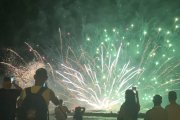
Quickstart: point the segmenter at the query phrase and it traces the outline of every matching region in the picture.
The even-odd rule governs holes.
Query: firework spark
[[[90,58],[90,56],[86,55],[85,52],[82,52],[78,61],[76,60],[71,59],[72,57],[68,55],[66,57],[66,63],[62,64],[61,65],[61,66],[63,70],[55,72],[63,78],[64,85],[65,83],[67,87],[67,88],[74,97],[74,99],[81,101],[95,109],[109,109],[113,106],[117,104],[122,98],[119,96],[123,96],[125,90],[133,86],[134,80],[132,79],[143,71],[139,68],[134,67],[130,66],[130,61],[129,61],[121,66],[120,62],[122,55],[121,57],[122,44],[121,44],[117,51],[117,55],[107,57],[105,53],[104,54],[105,49],[102,44],[100,47],[100,56],[95,58]],[[71,52],[74,53],[71,49],[69,53]],[[83,60],[84,64],[81,63]],[[73,68],[76,66],[78,68]]]
[[[6,49],[6,55],[7,55],[3,62],[0,62],[0,64],[2,64],[6,66],[7,70],[7,74],[8,74],[15,77],[17,83],[20,87],[25,88],[34,85],[34,80],[33,75],[34,77],[35,72],[38,68],[45,67],[45,62],[44,64],[43,59],[38,52],[31,47],[28,43],[24,43],[28,46],[29,50],[29,52],[33,53],[35,57],[34,58],[32,61],[27,63],[18,53],[11,49]]]
[[[61,68],[55,72],[59,75],[57,83],[60,82],[69,93],[73,100],[81,101],[81,103],[85,105],[90,106],[95,109],[113,109],[113,106],[123,102],[124,92],[127,89],[129,89],[133,86],[137,86],[140,95],[140,99],[142,110],[148,109],[154,94],[167,95],[168,90],[179,90],[178,86],[180,83],[179,74],[180,64],[177,53],[178,49],[176,42],[179,38],[178,34],[179,30],[178,27],[179,23],[176,17],[176,20],[171,29],[167,29],[167,27],[163,27],[159,26],[153,27],[155,23],[144,24],[140,25],[132,24],[127,27],[123,28],[115,27],[112,30],[106,29],[93,36],[87,34],[86,39],[81,45],[79,50],[76,45],[76,49],[72,49],[73,46],[67,48],[67,53],[64,58],[65,58],[59,67]],[[90,33],[95,30],[93,28]]]

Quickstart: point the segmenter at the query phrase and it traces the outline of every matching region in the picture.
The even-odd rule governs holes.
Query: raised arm
[[[85,112],[85,107],[81,107],[82,114],[83,113]]]
[[[59,101],[57,97],[56,97],[54,92],[51,90],[50,91],[50,100],[53,104],[57,106],[58,104],[59,106]]]
[[[140,111],[140,107],[139,98],[138,91],[136,89],[136,97],[137,103],[138,111]]]

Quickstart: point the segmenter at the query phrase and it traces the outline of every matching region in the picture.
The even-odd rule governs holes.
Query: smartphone
[[[44,83],[42,87],[47,87],[47,83]]]
[[[11,77],[11,82],[12,84],[15,80],[14,77]]]
[[[132,87],[133,92],[136,93],[136,87]]]

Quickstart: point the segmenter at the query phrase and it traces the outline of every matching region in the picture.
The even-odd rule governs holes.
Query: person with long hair
[[[125,96],[125,101],[122,105],[118,114],[117,120],[137,120],[138,114],[139,110],[140,112],[140,107],[138,94],[137,90],[133,90],[135,91],[129,89],[127,91],[126,89]]]

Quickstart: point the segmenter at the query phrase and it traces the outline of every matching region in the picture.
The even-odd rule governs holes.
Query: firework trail
[[[73,61],[68,54],[66,57],[66,63],[65,63],[61,65],[62,71],[56,71],[56,73],[63,77],[63,82],[68,86],[67,88],[70,92],[70,93],[74,95],[75,99],[84,102],[86,102],[84,103],[91,106],[95,109],[106,109],[118,103],[119,103],[120,99],[123,99],[119,96],[121,96],[124,94],[124,90],[128,89],[128,88],[132,87],[133,83],[134,82],[132,78],[138,74],[140,74],[143,70],[130,66],[130,61],[125,64],[122,65],[124,66],[118,66],[123,68],[121,69],[117,68],[117,64],[119,64],[120,57],[120,53],[122,45],[121,44],[117,52],[116,57],[113,58],[109,57],[109,58],[104,56],[103,50],[103,46],[101,46],[101,54],[100,58],[96,59],[98,58],[91,59],[82,52],[80,59],[77,61]],[[81,62],[81,58],[83,62],[88,62],[83,64],[78,62]],[[117,93],[118,97],[114,97],[114,93]],[[73,67],[76,67],[73,65],[77,65],[75,70]],[[100,61],[101,65],[102,66],[98,66]],[[118,73],[117,75],[113,73]]]
[[[124,100],[124,91],[134,86],[136,86],[139,92],[141,107],[141,111],[150,108],[153,94],[167,95],[168,90],[174,90],[179,91],[180,77],[180,68],[179,53],[178,55],[179,48],[178,46],[180,37],[179,34],[179,19],[175,18],[171,25],[165,26],[151,22],[149,23],[143,23],[135,21],[131,24],[127,26],[119,26],[112,28],[100,29],[101,27],[84,26],[84,31],[86,31],[85,40],[78,46],[69,46],[67,45],[54,50],[50,49],[46,52],[50,59],[48,65],[53,75],[53,80],[50,84],[50,87],[54,88],[56,92],[62,98],[72,106],[80,105],[85,106],[90,109],[107,109],[111,110],[115,109],[115,106],[119,106]],[[8,71],[12,73],[20,83],[21,87],[26,87],[32,85],[33,76],[36,69],[40,67],[45,67],[45,64],[41,55],[28,44],[26,43],[29,49],[34,55],[35,59],[31,62],[27,62],[17,53],[10,49],[6,49],[12,54],[6,58],[9,58],[0,64],[8,65]],[[63,43],[61,37],[61,44]]]
[[[141,25],[131,24],[127,27],[114,27],[113,29],[95,30],[101,32],[95,33],[91,36],[95,28],[90,30],[88,35],[88,31],[87,33],[85,37],[86,41],[74,49],[70,45],[67,49],[67,53],[64,58],[63,63],[56,62],[59,64],[59,68],[56,68],[57,77],[58,79],[57,83],[61,84],[68,92],[73,99],[72,101],[78,100],[80,104],[83,104],[92,109],[114,109],[114,106],[120,105],[124,100],[124,91],[132,87],[133,86],[137,86],[140,95],[140,99],[142,110],[148,109],[152,100],[152,96],[155,94],[167,95],[168,90],[179,90],[178,85],[180,84],[180,80],[179,76],[180,72],[180,62],[178,58],[177,51],[179,50],[177,44],[180,37],[178,34],[179,32],[179,19],[175,18],[172,25],[168,30],[168,26],[155,26],[154,23],[144,23]],[[89,31],[89,26],[86,27]]]
[[[30,62],[26,62],[18,53],[11,49],[6,49],[6,56],[3,61],[4,62],[0,62],[0,64],[2,64],[6,66],[7,72],[6,74],[10,75],[15,77],[17,83],[20,87],[25,88],[34,85],[34,80],[33,75],[34,77],[35,72],[38,68],[45,67],[45,64],[43,60],[43,57],[27,43],[25,43],[28,47],[30,54],[32,53],[34,55],[34,59]]]

